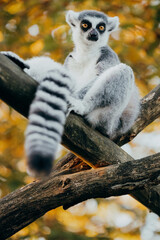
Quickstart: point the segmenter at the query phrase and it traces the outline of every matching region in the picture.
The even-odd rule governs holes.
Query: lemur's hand
[[[88,111],[83,103],[83,101],[72,97],[70,96],[68,100],[68,111],[67,115],[69,115],[70,112],[73,111],[78,114],[82,116],[87,114],[88,112]]]
[[[16,54],[10,51],[1,51],[0,54],[2,54],[6,56],[7,57],[17,65],[23,70],[23,69],[28,68],[29,70],[29,65],[25,63],[25,61]]]

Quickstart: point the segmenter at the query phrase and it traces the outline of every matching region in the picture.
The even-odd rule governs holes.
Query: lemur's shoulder
[[[108,66],[108,64],[112,66],[116,65],[120,63],[120,61],[117,54],[108,46],[105,46],[100,49],[101,54],[97,61],[97,64],[103,62],[103,63],[106,62],[107,64]]]

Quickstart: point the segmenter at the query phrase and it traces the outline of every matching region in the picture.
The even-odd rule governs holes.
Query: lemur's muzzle
[[[92,29],[89,33],[87,39],[93,41],[97,41],[98,39],[98,34],[96,30],[94,29]]]

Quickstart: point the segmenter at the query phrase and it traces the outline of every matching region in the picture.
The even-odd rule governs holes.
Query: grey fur
[[[102,47],[101,50],[100,48],[101,54],[96,63],[98,63],[96,64],[104,62],[109,65],[107,66],[110,67],[116,65],[120,63],[120,61],[117,55],[109,46],[104,46],[106,47]]]
[[[99,18],[103,19],[107,24],[108,22],[107,16],[103,13],[98,11],[90,10],[86,11],[88,10],[85,10],[81,12],[80,13],[78,17],[78,20],[81,21],[86,17],[90,16],[91,17]]]

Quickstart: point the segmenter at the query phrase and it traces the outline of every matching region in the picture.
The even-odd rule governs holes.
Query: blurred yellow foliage
[[[0,41],[1,43],[4,39],[3,34],[0,30]]]
[[[4,10],[11,14],[16,14],[25,10],[25,5],[24,7],[23,1],[17,1],[10,3],[4,7]]]
[[[52,35],[53,39],[54,37],[58,39],[58,40],[61,39],[66,38],[66,30],[70,29],[69,28],[67,25],[64,25],[57,27],[52,30]]]
[[[44,46],[43,40],[41,39],[39,40],[38,40],[30,45],[30,50],[33,55],[38,55],[39,53],[40,52],[41,52]]]

